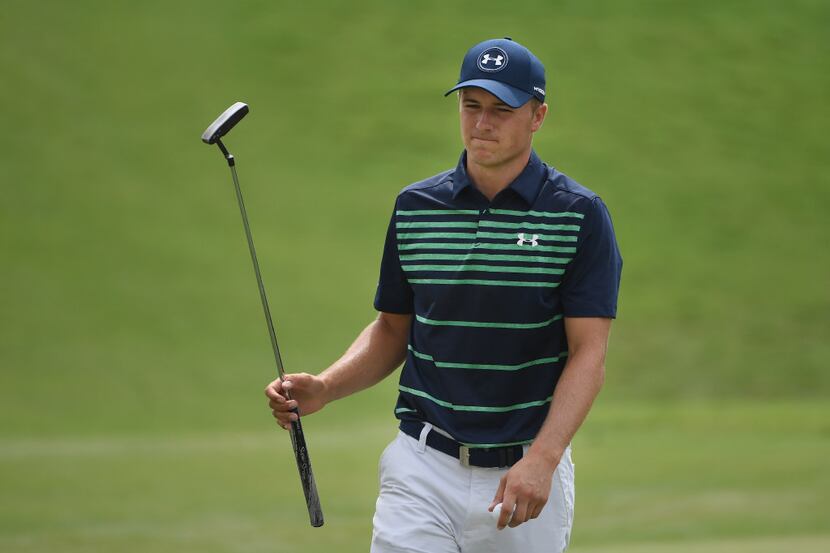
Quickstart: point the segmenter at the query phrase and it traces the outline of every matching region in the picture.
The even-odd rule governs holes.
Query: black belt
[[[523,457],[523,446],[514,446],[487,448],[471,448],[463,445],[450,438],[443,435],[436,431],[429,431],[425,443],[430,447],[460,460],[461,464],[465,466],[485,467],[489,468],[496,467],[510,467]],[[418,421],[404,420],[400,424],[400,430],[419,441],[424,424]]]

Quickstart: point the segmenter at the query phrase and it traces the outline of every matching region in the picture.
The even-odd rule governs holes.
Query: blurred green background
[[[830,124],[830,6],[826,1],[444,1],[166,2],[5,0],[0,18],[0,175],[0,550],[17,552],[164,551],[190,552],[367,551],[377,485],[377,456],[396,431],[392,414],[397,376],[304,421],[327,522],[321,530],[309,528],[287,435],[272,424],[261,392],[275,370],[228,171],[219,153],[198,140],[203,129],[234,100],[248,101],[252,112],[226,142],[235,156],[288,371],[319,372],[340,354],[369,320],[384,233],[395,195],[402,186],[453,166],[461,149],[454,100],[441,95],[455,80],[464,50],[479,40],[508,35],[530,47],[547,65],[550,114],[534,145],[544,159],[602,195],[612,212],[625,261],[619,319],[613,327],[606,386],[574,444],[578,495],[572,550],[577,553],[830,551],[830,372],[830,222],[830,160],[826,139]]]

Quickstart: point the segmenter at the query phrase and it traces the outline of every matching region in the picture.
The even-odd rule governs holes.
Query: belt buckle
[[[459,460],[461,465],[465,467],[470,467],[470,448],[464,445],[459,445]]]

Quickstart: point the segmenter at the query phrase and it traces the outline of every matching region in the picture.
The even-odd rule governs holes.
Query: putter
[[[274,327],[259,266],[235,166],[234,156],[228,152],[221,140],[249,111],[248,105],[237,101],[221,114],[202,134],[202,141],[208,144],[217,144],[230,168],[240,211],[259,290],[260,297],[276,364],[279,378],[284,379],[285,374]],[[290,436],[312,527],[321,527],[324,521],[317,488],[313,474],[298,410],[292,410],[298,417],[296,421],[291,421]],[[285,395],[290,399],[290,395],[286,390]]]

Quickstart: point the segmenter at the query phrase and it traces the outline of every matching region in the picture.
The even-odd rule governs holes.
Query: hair
[[[535,113],[538,109],[544,102],[540,100],[535,96],[531,96],[529,102],[533,113]],[[462,94],[463,88],[456,91],[457,96],[460,100]]]

